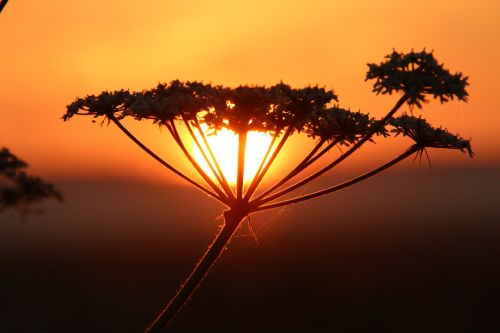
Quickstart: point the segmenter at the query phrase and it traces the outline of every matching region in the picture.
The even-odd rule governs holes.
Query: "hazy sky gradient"
[[[33,171],[50,178],[99,177],[106,176],[172,180],[171,176],[153,162],[114,127],[102,128],[85,118],[77,118],[66,124],[61,119],[66,105],[79,96],[124,88],[138,91],[172,79],[197,80],[227,85],[250,84],[273,84],[281,80],[294,86],[318,84],[334,89],[339,96],[341,105],[380,116],[393,105],[397,97],[376,97],[371,92],[371,83],[364,82],[367,62],[378,62],[394,48],[401,51],[429,49],[452,71],[461,71],[470,77],[470,103],[430,104],[424,111],[425,116],[433,125],[441,125],[470,139],[478,156],[472,161],[458,154],[433,154],[433,160],[465,167],[473,165],[498,165],[499,159],[497,80],[499,76],[500,43],[499,2],[494,0],[464,1],[422,1],[410,3],[395,1],[151,1],[111,1],[10,1],[0,17],[1,44],[0,111],[0,145],[8,147],[32,165]],[[161,133],[151,124],[128,124],[149,144],[174,163],[182,163],[165,132]],[[386,160],[397,145],[379,144],[357,160],[366,161],[383,151]]]

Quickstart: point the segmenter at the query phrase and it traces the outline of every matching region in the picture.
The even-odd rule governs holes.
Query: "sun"
[[[208,133],[206,126],[202,125],[207,141],[210,146],[217,161],[228,182],[232,184],[236,184],[237,174],[238,139],[238,135],[232,131],[225,129],[218,130],[216,133]],[[247,136],[246,152],[245,157],[244,181],[248,182],[252,180],[265,156],[267,150],[273,139],[270,134],[262,132],[250,131]],[[197,145],[193,142],[192,150],[194,159],[211,178],[215,178]]]

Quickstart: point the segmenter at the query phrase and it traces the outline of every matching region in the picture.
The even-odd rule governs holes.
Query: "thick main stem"
[[[159,333],[167,326],[192,295],[221,254],[225,248],[244,216],[241,212],[227,211],[224,213],[225,223],[219,234],[198,263],[195,268],[186,280],[181,286],[175,295],[149,326],[145,330],[146,333]]]

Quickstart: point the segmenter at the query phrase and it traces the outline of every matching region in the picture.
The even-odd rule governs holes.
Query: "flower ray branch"
[[[242,200],[243,196],[243,190],[244,184],[243,184],[245,168],[245,160],[246,150],[247,136],[248,132],[245,131],[238,134],[238,152],[237,175],[237,200]]]
[[[180,171],[168,163],[152,151],[139,140],[111,113],[108,117],[122,132],[138,146],[149,155],[158,162],[178,176],[208,195],[220,202],[226,204],[225,200],[224,198],[209,190]]]
[[[389,162],[369,172],[338,185],[312,193],[298,197],[283,201],[266,205],[259,206],[254,209],[254,211],[262,211],[276,208],[297,203],[308,200],[331,193],[335,192],[355,184],[375,175],[383,171],[405,159],[410,156],[416,153],[421,149],[417,145],[413,145],[405,152]]]
[[[269,156],[271,152],[278,137],[278,133],[275,133],[272,137],[271,141],[269,144],[265,154],[263,158],[262,159],[249,187],[248,188],[244,198],[245,202],[249,199],[256,189],[258,185],[258,180],[261,173],[265,165],[267,164]]]
[[[390,119],[389,124],[395,128],[391,131],[397,135],[407,136],[416,142],[407,151],[389,162],[365,174],[338,185],[317,192],[272,204],[260,206],[254,209],[254,211],[260,211],[279,207],[296,203],[334,192],[355,184],[368,178],[398,163],[411,155],[416,154],[416,157],[422,156],[424,152],[427,156],[427,148],[446,149],[451,149],[458,150],[464,153],[467,152],[471,158],[474,156],[469,140],[465,140],[458,135],[454,135],[442,128],[434,128],[423,119],[403,114],[402,116]]]
[[[185,156],[198,173],[205,181],[216,193],[221,199],[224,204],[228,205],[228,199],[224,193],[221,190],[210,178],[201,167],[195,160],[189,152],[185,146],[181,138],[180,137],[176,127],[174,121],[172,121],[166,124],[167,128]]]
[[[347,151],[334,161],[325,167],[308,177],[285,189],[273,195],[251,202],[252,207],[260,206],[265,203],[272,201],[289,193],[300,187],[305,185],[322,175],[340,163],[360,148],[365,143],[371,139],[374,134],[382,128],[408,99],[410,97],[405,94],[398,101],[392,109],[387,114],[383,119],[376,123],[370,131]]]
[[[204,149],[200,143],[193,130],[191,125],[187,119],[183,116],[183,121],[188,131],[196,146],[201,153],[203,158],[207,164],[210,170],[220,185],[226,193],[227,197],[230,198],[233,194],[227,183],[225,183],[216,170],[212,162],[208,157]],[[208,148],[210,146],[207,144]]]
[[[199,118],[195,117],[194,122],[196,128],[199,134],[202,139],[205,146],[217,170],[222,181],[223,188],[225,189],[228,195],[231,199],[235,199],[235,197],[233,191],[232,191],[226,178],[209,143],[198,119]]]
[[[259,200],[274,192],[287,182],[297,176],[326,153],[332,149],[340,140],[336,139],[331,142],[318,153],[316,153],[326,141],[326,139],[320,139],[320,140],[311,151],[299,164],[277,183],[264,192],[258,196],[255,200]]]
[[[292,127],[288,127],[282,138],[271,156],[262,171],[256,178],[255,184],[251,191],[247,191],[245,198],[248,200],[257,189],[259,185],[272,165],[276,158],[279,154],[287,140],[293,132],[293,128]]]

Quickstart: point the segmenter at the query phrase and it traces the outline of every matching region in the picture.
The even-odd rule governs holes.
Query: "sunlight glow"
[[[238,140],[238,135],[231,131],[226,129],[219,130],[216,134],[207,133],[206,126],[201,125],[204,129],[207,140],[215,156],[224,175],[229,183],[236,184],[237,172]],[[259,167],[272,140],[271,135],[261,132],[249,132],[247,138],[245,161],[244,181],[248,182],[252,180]],[[215,179],[211,171],[202,154],[193,141],[193,156],[207,174],[213,179]],[[206,155],[209,156],[208,152],[205,148]],[[201,144],[200,136],[198,139]]]

